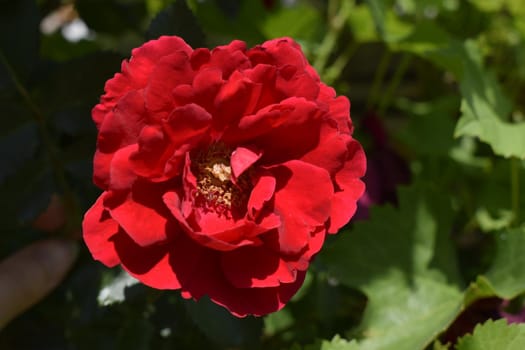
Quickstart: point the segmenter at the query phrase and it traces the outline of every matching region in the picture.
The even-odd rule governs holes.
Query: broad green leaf
[[[525,228],[516,228],[502,231],[496,235],[496,241],[497,247],[495,259],[491,268],[486,274],[487,279],[498,296],[507,299],[511,299],[525,291],[525,254],[522,253],[525,251]]]
[[[454,254],[450,246],[449,234],[451,226],[452,210],[447,198],[421,184],[399,190],[399,210],[388,206],[374,209],[370,221],[356,223],[354,229],[341,234],[332,246],[328,246],[321,254],[321,259],[333,276],[346,285],[360,289],[365,293],[369,300],[360,328],[363,338],[359,343],[359,349],[422,349],[450,324],[459,312],[462,304],[463,296],[459,286],[459,280]]]
[[[184,0],[177,0],[177,1],[158,13],[151,23],[146,34],[148,39],[156,39],[162,35],[177,35],[181,37],[190,45],[195,48],[206,46],[205,40],[205,36],[196,18]]]
[[[496,321],[490,320],[481,325],[476,326],[473,333],[465,336],[459,340],[455,349],[460,350],[520,350],[525,349],[525,324],[515,324],[509,325],[504,318]]]

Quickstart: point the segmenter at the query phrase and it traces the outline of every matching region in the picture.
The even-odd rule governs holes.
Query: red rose
[[[84,239],[94,258],[111,267],[119,264],[132,275],[145,284],[158,289],[180,289],[183,297],[199,299],[203,295],[241,317],[248,314],[262,315],[281,309],[300,287],[311,259],[321,249],[326,233],[336,233],[354,214],[357,200],[365,190],[360,178],[365,172],[365,156],[359,143],[353,139],[348,98],[335,96],[334,90],[320,82],[318,75],[306,60],[298,44],[288,38],[275,39],[247,50],[244,42],[238,41],[210,50],[203,48],[193,50],[181,38],[173,36],[151,41],[132,51],[132,59],[122,62],[122,71],[107,82],[101,101],[92,111],[99,132],[94,164],[94,182],[105,191],[85,216],[83,224]]]

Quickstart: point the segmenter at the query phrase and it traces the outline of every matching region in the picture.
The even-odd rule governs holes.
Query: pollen
[[[194,194],[195,204],[207,210],[213,210],[218,214],[230,217],[234,212],[239,213],[245,208],[251,187],[249,179],[244,175],[234,183],[232,180],[232,171],[230,163],[230,159],[231,151],[223,145],[214,144],[204,152],[202,151],[193,157],[192,170],[197,179],[197,187]]]

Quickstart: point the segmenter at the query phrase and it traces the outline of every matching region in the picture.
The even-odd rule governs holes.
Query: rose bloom
[[[159,289],[180,289],[182,297],[198,299],[205,295],[237,316],[262,315],[281,309],[302,285],[309,263],[322,246],[326,235],[335,233],[350,220],[356,209],[356,202],[365,189],[360,177],[364,176],[366,161],[361,145],[351,137],[353,127],[349,114],[349,101],[321,82],[318,75],[308,63],[299,45],[289,38],[271,40],[248,50],[241,40],[210,50],[205,48],[193,49],[177,36],[164,36],[133,50],[131,59],[122,63],[121,71],[105,84],[105,93],[91,113],[98,129],[97,149],[94,159],[94,183],[104,191],[85,216],[83,223],[83,237],[94,258],[111,267],[121,265],[128,273],[147,285]]]

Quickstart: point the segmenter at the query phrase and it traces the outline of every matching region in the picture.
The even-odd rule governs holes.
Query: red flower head
[[[360,179],[365,171],[365,156],[359,143],[353,139],[348,98],[336,96],[334,90],[320,82],[318,75],[306,60],[299,45],[289,38],[275,39],[250,49],[241,40],[210,50],[203,48],[193,50],[180,37],[170,36],[151,41],[132,51],[132,58],[122,63],[122,71],[107,82],[100,102],[93,110],[93,118],[99,130],[94,166],[94,182],[105,191],[85,216],[83,224],[84,239],[94,258],[111,267],[119,264],[142,283],[158,289],[180,289],[183,297],[199,299],[203,294],[240,317],[250,314],[262,315],[281,309],[300,287],[311,259],[321,249],[326,233],[336,233],[354,214],[357,200],[365,189]]]

